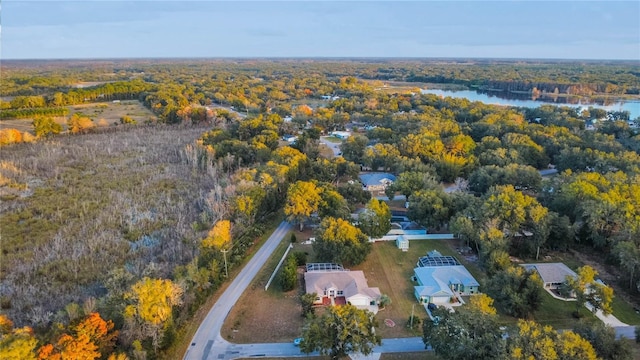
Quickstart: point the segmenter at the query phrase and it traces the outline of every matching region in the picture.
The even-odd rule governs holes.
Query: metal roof
[[[417,266],[422,267],[431,267],[452,266],[457,266],[462,264],[453,256],[425,256],[419,258]]]
[[[314,271],[349,271],[344,269],[342,265],[337,264],[333,263],[307,263],[306,266],[306,270],[307,272]]]

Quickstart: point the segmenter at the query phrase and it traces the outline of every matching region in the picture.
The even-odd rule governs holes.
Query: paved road
[[[292,227],[288,222],[282,222],[264,244],[236,277],[212,308],[205,319],[200,325],[183,359],[194,360],[221,359],[238,357],[237,356],[227,357],[228,350],[234,346],[221,337],[220,332],[221,328],[226,317],[241,295],[276,248],[285,235],[289,232]]]

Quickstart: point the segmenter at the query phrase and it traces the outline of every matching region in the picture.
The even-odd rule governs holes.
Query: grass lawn
[[[634,309],[632,305],[620,298],[614,295],[614,299],[612,305],[613,311],[613,315],[621,321],[630,325],[640,325],[640,315]]]
[[[322,138],[328,141],[328,142],[340,144],[344,141],[343,140],[333,136],[327,136]]]
[[[283,292],[276,276],[267,291],[263,289],[289,244],[291,233],[295,233],[298,239],[289,254],[299,251],[305,252],[312,256],[312,250],[311,245],[304,245],[300,243],[306,239],[308,234],[294,231],[286,235],[272,256],[262,268],[254,280],[240,298],[229,314],[223,326],[221,333],[224,338],[235,343],[289,342],[300,335],[303,322],[298,296],[303,290],[301,286],[303,274],[302,269],[299,270],[299,280],[297,288],[288,292]]]
[[[572,301],[564,301],[553,298],[546,290],[544,293],[543,301],[539,310],[534,314],[534,320],[543,325],[549,325],[557,329],[571,329],[579,320],[572,315],[576,308],[576,303]],[[580,312],[586,320],[587,319],[597,320],[597,318],[587,309],[583,306],[580,310]]]
[[[378,313],[377,317],[380,324],[380,333],[383,337],[401,337],[422,336],[421,331],[411,331],[405,326],[413,310],[416,317],[424,319],[427,315],[424,307],[417,303],[414,294],[414,284],[410,279],[419,257],[424,256],[431,250],[437,250],[444,255],[456,256],[469,270],[476,278],[480,273],[480,269],[472,262],[455,253],[450,245],[450,241],[434,240],[425,240],[423,241],[411,241],[408,252],[403,252],[398,249],[393,241],[380,242],[373,244],[373,250],[364,263],[352,268],[354,270],[362,270],[370,286],[379,287],[382,294],[388,295],[392,301],[391,305]],[[390,319],[394,321],[396,326],[392,328],[387,327],[383,324],[385,319]]]

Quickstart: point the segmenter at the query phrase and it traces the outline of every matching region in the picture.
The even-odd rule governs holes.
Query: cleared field
[[[54,117],[55,121],[63,127],[64,132],[67,128],[66,120],[73,115],[77,113],[91,118],[97,126],[112,126],[120,123],[120,118],[124,116],[128,116],[135,120],[139,125],[148,120],[155,118],[154,114],[137,100],[126,100],[128,101],[84,104],[68,106],[69,114],[67,117]],[[14,128],[22,132],[33,132],[32,119],[11,119],[0,121],[0,129]]]

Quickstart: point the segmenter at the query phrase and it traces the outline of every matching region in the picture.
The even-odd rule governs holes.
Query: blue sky
[[[387,1],[177,1],[57,1],[2,0],[0,18],[2,26],[0,41],[1,59],[168,57],[478,57],[504,58],[620,59],[640,60],[640,1]]]

